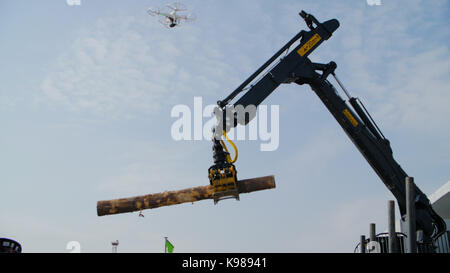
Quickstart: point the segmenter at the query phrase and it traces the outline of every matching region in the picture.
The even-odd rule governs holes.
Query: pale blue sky
[[[170,128],[175,119],[170,116],[171,107],[178,104],[193,106],[193,96],[202,96],[204,104],[212,104],[226,96],[299,31],[306,27],[297,13],[303,9],[322,21],[335,18],[342,24],[330,40],[323,43],[310,57],[313,61],[326,62],[333,60],[338,64],[337,74],[352,94],[361,98],[392,145],[396,159],[424,192],[430,194],[450,180],[449,75],[450,58],[449,1],[382,1],[382,6],[368,6],[364,0],[332,1],[183,1],[198,18],[195,22],[173,29],[166,29],[146,13],[148,7],[165,5],[166,1],[127,1],[81,0],[81,6],[68,6],[64,0],[42,1],[0,1],[0,126],[0,194],[0,237],[10,237],[22,243],[24,252],[66,252],[66,243],[79,240],[83,252],[111,252],[111,241],[120,240],[119,252],[163,252],[165,235],[174,243],[176,252],[352,252],[361,234],[368,234],[369,223],[376,222],[380,231],[386,228],[387,200],[394,198],[350,141],[328,111],[308,86],[288,85],[279,87],[264,103],[280,105],[280,146],[275,152],[260,152],[260,141],[238,141],[239,157],[237,164],[240,179],[275,174],[277,189],[243,195],[240,201],[226,200],[214,206],[212,200],[144,211],[144,219],[135,213],[101,217],[96,217],[96,201],[208,184],[207,169],[212,163],[211,145],[209,141],[172,141]]]

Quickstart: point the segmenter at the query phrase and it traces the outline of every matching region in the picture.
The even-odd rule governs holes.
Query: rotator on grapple
[[[227,136],[225,130],[222,130],[222,134],[235,150],[235,158],[232,160],[229,152],[224,142],[221,138],[221,134],[215,134],[219,130],[217,126],[213,131],[213,156],[214,164],[208,170],[209,180],[214,192],[213,197],[215,205],[219,201],[224,199],[233,198],[239,200],[239,193],[237,185],[237,175],[236,169],[233,163],[237,160],[237,149],[235,145]]]

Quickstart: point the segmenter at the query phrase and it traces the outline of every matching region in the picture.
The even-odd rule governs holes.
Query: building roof
[[[431,203],[433,208],[442,218],[446,219],[450,219],[450,181],[449,181],[445,184],[435,192],[429,196],[429,199]]]

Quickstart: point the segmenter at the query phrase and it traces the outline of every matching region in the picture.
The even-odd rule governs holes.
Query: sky
[[[276,189],[241,195],[240,201],[225,200],[216,205],[210,200],[143,211],[144,218],[135,213],[97,217],[96,201],[181,189],[208,184],[207,170],[212,164],[211,140],[174,140],[171,136],[171,128],[176,119],[170,115],[173,107],[181,104],[193,107],[195,97],[201,97],[205,106],[223,99],[306,25],[297,14],[303,9],[321,21],[337,18],[341,25],[334,34],[309,56],[315,62],[335,61],[338,65],[336,73],[351,94],[361,99],[391,144],[395,158],[424,193],[431,194],[450,180],[450,128],[448,121],[450,114],[450,56],[449,1],[434,0],[381,1],[381,5],[368,5],[365,0],[329,1],[257,0],[239,1],[182,1],[196,17],[195,21],[169,30],[145,12],[150,7],[164,7],[167,1],[81,0],[80,5],[68,5],[65,0],[31,1],[4,1],[0,2],[0,228],[0,236],[15,239],[22,244],[23,252],[70,252],[66,247],[70,241],[79,242],[81,252],[111,252],[111,241],[119,240],[118,252],[164,252],[164,237],[168,237],[177,252],[352,252],[363,234],[368,235],[370,223],[376,223],[379,233],[387,229],[387,203],[394,198],[310,88],[293,84],[280,86],[263,104],[279,106],[279,147],[273,151],[260,151],[261,140],[238,140],[239,157],[236,165],[240,179],[270,175],[275,175]]]

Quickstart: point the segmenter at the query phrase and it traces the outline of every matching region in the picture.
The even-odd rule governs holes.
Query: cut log
[[[117,214],[156,208],[189,202],[194,202],[206,199],[212,199],[213,195],[213,191],[212,186],[208,185],[174,191],[167,191],[165,192],[140,196],[110,200],[100,201],[97,202],[97,212],[98,216]],[[268,176],[256,178],[248,179],[237,181],[237,184],[239,193],[248,193],[256,191],[275,188],[275,181],[274,176]]]

